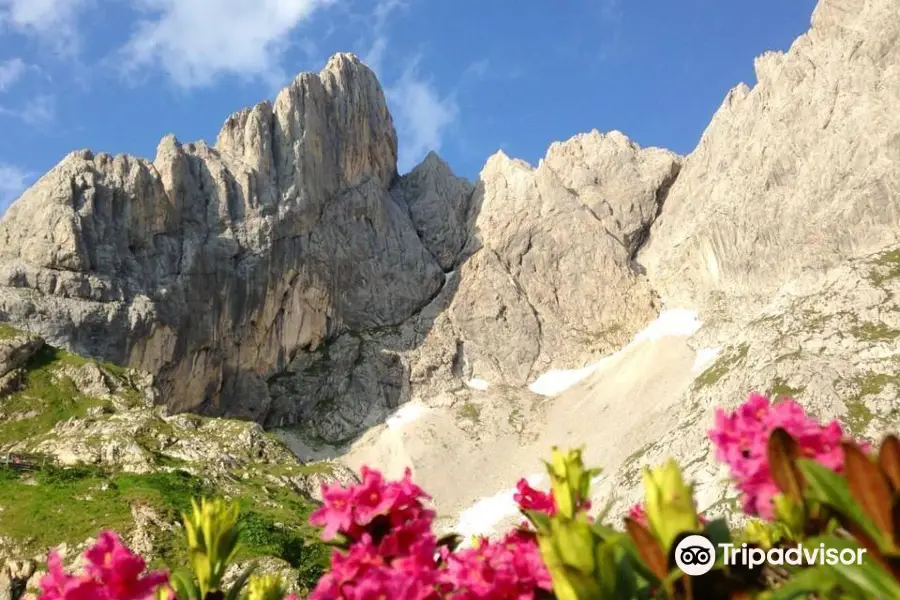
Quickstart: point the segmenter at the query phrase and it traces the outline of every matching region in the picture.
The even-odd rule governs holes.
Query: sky
[[[354,52],[373,68],[385,90],[399,136],[399,170],[406,173],[431,150],[437,151],[457,174],[475,180],[486,159],[498,150],[536,165],[550,144],[593,129],[621,131],[642,146],[662,146],[684,155],[691,151],[730,88],[741,82],[754,85],[753,58],[768,50],[784,50],[808,28],[814,0],[506,0],[0,0],[0,212],[69,152],[81,148],[153,158],[159,138],[173,132],[183,143],[203,139],[212,143],[229,114],[277,94],[300,71],[319,71],[334,52]]]

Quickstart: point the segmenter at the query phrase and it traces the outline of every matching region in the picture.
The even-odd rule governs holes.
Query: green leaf
[[[551,529],[551,518],[545,513],[532,510],[522,510],[523,513],[533,525],[539,535],[550,535]]]
[[[171,574],[170,579],[170,584],[179,600],[200,600],[200,592],[191,574],[184,571],[179,571]]]
[[[861,564],[845,565],[839,561],[834,565],[823,565],[841,585],[848,592],[852,591],[860,595],[856,596],[865,599],[873,598],[886,599],[900,598],[900,586],[897,581],[874,560],[864,554]],[[841,550],[850,549],[855,552],[863,547],[851,540],[847,540],[833,536],[824,536],[808,540],[807,545],[812,546],[824,543],[826,548]]]
[[[830,597],[830,593],[837,585],[837,581],[834,575],[825,568],[821,566],[797,571],[790,580],[766,596],[766,600],[792,600],[796,598],[808,599],[813,593],[826,597]]]
[[[713,544],[713,545],[718,547],[719,544],[725,544],[733,542],[727,519],[721,518],[708,522],[704,528],[703,533]]]
[[[807,459],[799,459],[798,466],[805,478],[807,485],[807,493],[810,498],[827,505],[844,515],[859,525],[863,532],[874,540],[880,539],[878,530],[858,505],[851,494],[849,485],[845,479],[817,462]]]

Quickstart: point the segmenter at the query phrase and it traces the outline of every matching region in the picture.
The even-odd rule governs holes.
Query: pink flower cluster
[[[556,506],[552,493],[543,492],[533,488],[529,485],[526,479],[522,478],[517,483],[517,492],[512,497],[522,510],[536,511],[552,516],[556,513]]]
[[[730,468],[732,476],[741,492],[744,511],[750,515],[759,515],[767,519],[773,519],[773,499],[779,492],[772,477],[767,458],[767,445],[770,434],[778,427],[784,428],[798,443],[804,455],[819,462],[836,473],[842,471],[844,458],[840,443],[844,435],[840,425],[836,420],[824,425],[806,415],[804,409],[794,400],[788,399],[772,404],[767,397],[753,393],[746,402],[730,413],[718,408],[716,413],[715,426],[708,434],[716,449],[716,459],[725,462]]]
[[[48,573],[40,582],[41,593],[38,600],[150,600],[156,589],[168,583],[168,574],[160,571],[144,574],[146,565],[144,560],[124,546],[116,533],[108,530],[100,534],[96,543],[85,552],[86,567],[80,575],[69,574],[64,571],[60,555],[54,551],[48,556]]]
[[[333,552],[330,571],[321,578],[310,598],[314,600],[401,598],[408,600],[436,600],[444,598],[459,600],[533,600],[541,589],[550,590],[550,577],[544,566],[533,533],[515,532],[498,541],[479,540],[475,547],[454,552],[440,545],[432,529],[435,513],[423,504],[430,497],[418,486],[413,483],[409,469],[400,481],[386,481],[379,472],[363,467],[361,484],[345,487],[336,484],[322,487],[324,504],[310,516],[310,523],[324,528],[323,539],[331,540],[340,535],[346,543],[347,550]]]

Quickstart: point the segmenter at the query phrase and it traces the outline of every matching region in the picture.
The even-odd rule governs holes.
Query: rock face
[[[228,118],[213,148],[202,143],[182,145],[172,135],[161,140],[154,163],[127,156],[95,155],[86,151],[70,154],[11,207],[0,225],[0,255],[2,262],[0,309],[4,318],[85,354],[144,369],[158,375],[163,394],[175,409],[199,409],[256,417],[267,413],[265,379],[282,371],[301,349],[314,349],[341,332],[398,324],[428,302],[442,284],[441,266],[421,242],[404,206],[392,198],[389,188],[396,176],[396,136],[380,87],[371,72],[350,55],[336,55],[319,75],[302,74],[270,104],[264,103]],[[468,201],[464,185],[456,187],[454,201],[463,206]],[[425,180],[423,190],[435,194],[430,182]]]
[[[769,52],[756,60],[757,85],[751,90],[743,84],[732,90],[706,130],[698,147],[687,159],[638,262],[646,267],[653,286],[670,301],[689,306],[703,306],[716,297],[743,306],[765,302],[781,285],[808,270],[823,270],[851,256],[873,252],[896,240],[900,213],[900,74],[900,16],[895,2],[884,0],[821,0],[813,15],[811,30],[796,40],[788,53]]]
[[[397,139],[381,88],[371,71],[351,55],[336,55],[318,75],[303,73],[274,100],[239,112],[226,120],[214,147],[164,137],[153,161],[79,151],[68,156],[16,202],[0,222],[0,317],[81,353],[155,374],[162,397],[171,408],[251,418],[271,426],[310,421],[320,437],[333,442],[359,432],[414,395],[460,385],[473,374],[493,382],[522,386],[550,365],[575,366],[618,345],[656,313],[654,295],[632,260],[679,169],[679,157],[660,149],[641,150],[621,134],[587,134],[553,146],[537,169],[499,155],[489,161],[477,186],[456,177],[435,153],[403,178],[396,175]]]

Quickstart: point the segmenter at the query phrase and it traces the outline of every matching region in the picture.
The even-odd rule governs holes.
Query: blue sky
[[[618,129],[642,145],[663,146],[683,154],[690,152],[728,90],[739,82],[754,83],[753,58],[767,50],[786,50],[797,36],[807,30],[815,0],[543,0],[111,0],[0,0],[0,210],[72,149],[85,148],[113,153],[126,152],[152,158],[159,138],[172,131],[184,142],[203,138],[212,142],[229,113],[273,95],[299,71],[319,70],[333,52],[354,51],[375,69],[387,93],[400,138],[400,171],[405,172],[433,148],[460,174],[474,180],[487,157],[499,149],[535,164],[550,143],[584,131]]]

